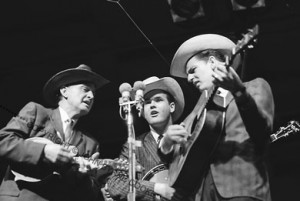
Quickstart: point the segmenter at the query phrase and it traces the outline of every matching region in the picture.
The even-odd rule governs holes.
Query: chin
[[[88,114],[90,110],[88,109],[82,109],[80,113],[83,115],[84,115]]]
[[[153,120],[149,121],[149,124],[159,124],[163,121],[160,119],[151,119]]]

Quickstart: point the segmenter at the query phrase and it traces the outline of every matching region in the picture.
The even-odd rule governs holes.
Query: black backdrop
[[[120,1],[120,3],[140,29],[135,26],[118,4],[102,0],[42,1],[33,0],[29,2],[17,1],[1,2],[1,49],[0,86],[1,97],[0,102],[0,127],[4,127],[9,120],[29,101],[34,101],[47,106],[42,97],[42,87],[49,77],[61,70],[78,66],[83,63],[92,67],[95,71],[108,79],[112,82],[98,91],[94,107],[91,113],[79,122],[81,128],[93,134],[99,141],[101,145],[101,155],[104,159],[117,157],[121,146],[126,140],[127,136],[125,122],[120,118],[118,100],[120,96],[118,89],[121,83],[127,82],[132,85],[136,81],[155,75],[159,77],[169,76],[169,65],[173,55],[180,44],[187,39],[198,34],[207,33],[217,33],[227,36],[236,42],[253,24],[258,24],[260,29],[258,41],[253,50],[247,52],[248,57],[243,70],[243,77],[245,81],[256,77],[263,77],[270,83],[275,100],[276,110],[274,132],[291,120],[300,120],[299,97],[299,73],[298,54],[300,27],[300,6],[297,0],[278,0],[266,1],[267,7],[245,11],[232,11],[229,0],[211,0],[207,7],[205,17],[179,23],[173,23],[169,10],[167,1],[140,0]],[[297,151],[300,144],[300,136],[294,133],[271,144],[268,156],[273,200],[299,200],[295,196],[300,187],[299,180],[300,158]],[[198,95],[196,91],[190,88],[186,81],[176,78],[182,86],[186,100],[185,114],[189,112]],[[134,121],[136,134],[146,131],[147,127],[144,121],[135,115]]]

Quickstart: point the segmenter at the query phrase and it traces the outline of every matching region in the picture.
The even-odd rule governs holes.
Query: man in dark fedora
[[[6,126],[0,130],[0,157],[10,165],[0,187],[0,200],[44,201],[45,200],[61,201],[88,200],[97,200],[101,199],[99,178],[106,172],[95,171],[98,167],[86,162],[85,158],[96,159],[99,155],[99,145],[93,137],[81,132],[76,129],[76,123],[83,116],[88,114],[92,107],[94,102],[95,91],[99,88],[108,83],[106,79],[91,70],[91,68],[85,65],[81,65],[77,67],[64,70],[56,74],[48,80],[44,87],[43,92],[45,99],[54,109],[47,108],[34,102],[30,102],[21,109],[17,116],[13,117]]]
[[[172,198],[176,190],[169,186],[167,181],[164,176],[168,176],[162,172],[167,170],[168,160],[158,149],[160,140],[162,136],[169,132],[177,132],[178,125],[173,125],[180,117],[182,115],[184,108],[184,96],[181,88],[177,81],[170,77],[159,78],[154,76],[142,81],[145,85],[144,96],[144,102],[142,116],[147,122],[149,126],[149,131],[142,134],[137,137],[137,140],[141,141],[141,147],[136,147],[136,156],[137,162],[145,168],[143,172],[137,174],[137,181],[134,181],[134,185],[136,189],[136,194],[137,200],[154,200],[158,196],[165,199],[169,199]],[[114,172],[108,180],[108,190],[113,198],[117,200],[126,200],[129,189],[129,185],[132,181],[116,172]],[[126,143],[123,148],[119,158],[128,159],[128,144]],[[155,181],[152,178],[156,177],[155,172],[158,172],[162,176]]]
[[[171,75],[188,79],[201,94],[199,99],[192,112],[184,119],[184,129],[193,136],[185,142],[184,135],[170,133],[163,138],[161,147],[165,150],[174,151],[174,158],[170,167],[170,175],[183,164],[179,161],[185,161],[183,168],[177,179],[173,179],[176,188],[183,188],[190,198],[185,200],[204,201],[271,201],[268,173],[265,158],[265,153],[269,140],[269,136],[272,132],[274,116],[274,101],[270,85],[264,78],[256,78],[247,82],[243,82],[237,72],[242,57],[235,57],[234,65],[229,66],[226,58],[232,58],[232,50],[236,47],[235,43],[225,36],[214,34],[204,34],[190,38],[179,47],[173,58],[170,71]]]

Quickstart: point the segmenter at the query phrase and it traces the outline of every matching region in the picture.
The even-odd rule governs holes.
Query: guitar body
[[[169,175],[170,185],[175,188],[181,190],[186,196],[194,194],[199,188],[208,170],[212,155],[222,136],[223,111],[212,110],[203,114],[201,118],[198,121],[192,134],[192,137],[183,145],[176,145],[174,152],[174,158],[170,166],[169,171]]]

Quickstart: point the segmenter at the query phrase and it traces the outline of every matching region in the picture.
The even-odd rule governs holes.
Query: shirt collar
[[[150,131],[156,142],[158,142],[159,133],[158,135],[156,132],[152,131]]]
[[[67,122],[70,118],[66,112],[63,108],[59,106],[59,112],[60,110],[61,119],[64,126],[66,124],[66,120]],[[72,118],[73,124],[73,128],[74,126],[75,125],[77,121],[73,119]]]

